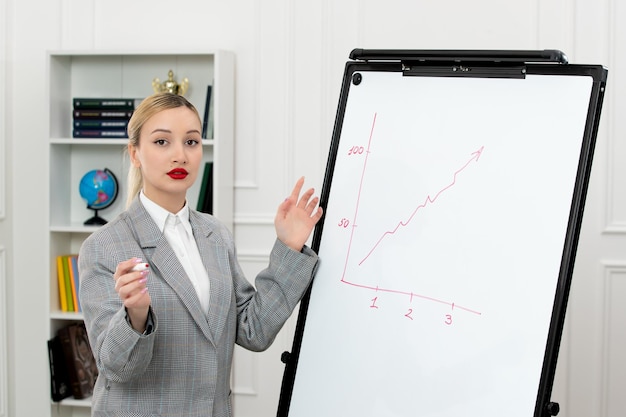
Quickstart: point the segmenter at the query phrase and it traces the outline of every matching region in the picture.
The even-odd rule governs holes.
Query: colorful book
[[[128,138],[126,130],[112,129],[114,130],[106,129],[85,129],[87,130],[79,129],[73,129],[73,138]]]
[[[80,303],[79,291],[80,289],[80,282],[78,270],[78,255],[72,255],[69,257],[70,265],[70,269],[71,273],[74,283],[75,295],[74,299],[75,307],[75,311],[82,312],[82,309]]]
[[[73,108],[77,110],[84,109],[105,109],[128,110],[134,110],[138,104],[142,101],[142,99],[126,98],[73,98]]]
[[[75,129],[83,130],[94,129],[101,129],[112,130],[116,129],[125,130],[129,124],[127,119],[114,120],[116,119],[76,119],[73,124]]]
[[[68,378],[74,398],[79,399],[83,399],[89,396],[93,393],[93,389],[98,372],[88,338],[84,323],[74,323],[59,329],[58,334],[61,344],[64,356],[64,361],[68,374]]]
[[[60,305],[62,311],[67,312],[68,310],[66,294],[65,285],[65,280],[63,264],[63,256],[57,256],[57,266],[58,288]]]
[[[74,307],[72,291],[72,286],[70,274],[69,269],[69,265],[67,261],[67,256],[61,256],[62,262],[63,273],[65,284],[65,291],[67,303],[67,311],[74,312]]]
[[[121,119],[129,119],[132,115],[133,111],[127,110],[98,109],[82,109],[80,110],[74,110],[73,115],[74,119],[96,118]]]
[[[72,263],[72,259],[73,255],[69,255],[64,257],[64,262],[68,263],[68,270],[69,272],[72,295],[72,300],[74,308],[73,311],[78,312],[79,311],[78,304],[78,289],[75,274],[74,268]]]

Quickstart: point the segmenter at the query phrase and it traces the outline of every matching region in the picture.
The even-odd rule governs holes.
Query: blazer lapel
[[[202,310],[195,290],[178,259],[164,236],[138,199],[136,198],[128,211],[130,218],[131,226],[135,232],[138,241],[147,259],[145,259],[158,274],[163,281],[173,289],[209,341],[214,344],[214,340],[206,316]]]
[[[223,243],[213,231],[208,222],[204,221],[198,213],[190,211],[190,220],[197,245],[210,281],[210,293],[208,317],[208,323],[215,341],[219,340],[225,327],[227,318],[229,314],[230,305],[233,292],[232,287],[232,273],[228,256],[228,252]]]

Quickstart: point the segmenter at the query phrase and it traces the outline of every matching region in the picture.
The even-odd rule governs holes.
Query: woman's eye
[[[167,143],[165,139],[158,139],[153,142],[156,144],[162,146],[166,144]]]
[[[187,145],[192,146],[198,145],[200,142],[198,140],[194,139],[189,139],[186,141]]]

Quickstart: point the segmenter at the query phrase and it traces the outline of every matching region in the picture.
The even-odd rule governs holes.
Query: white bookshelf
[[[113,205],[98,212],[99,216],[112,221],[125,207],[128,158],[125,152],[127,139],[72,139],[72,113],[74,97],[106,97],[143,98],[153,93],[152,79],[166,80],[169,69],[173,71],[175,80],[189,79],[189,88],[185,95],[196,107],[202,117],[204,113],[207,86],[212,84],[212,135],[203,141],[203,161],[213,163],[213,213],[232,230],[233,206],[234,57],[231,52],[216,50],[212,51],[52,51],[48,53],[49,109],[49,139],[49,233],[47,258],[49,266],[49,337],[53,336],[60,327],[82,320],[82,313],[62,312],[58,288],[56,258],[60,255],[78,253],[81,243],[98,226],[84,226],[83,222],[94,214],[87,208],[78,191],[80,179],[88,170],[109,168],[115,175],[119,184],[118,196]],[[89,414],[91,400],[75,400],[70,397],[59,403],[51,403],[51,415],[63,417]],[[189,206],[196,209],[202,176],[199,171],[195,185],[188,192]]]

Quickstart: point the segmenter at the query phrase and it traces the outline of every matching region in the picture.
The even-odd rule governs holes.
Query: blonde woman
[[[204,416],[231,417],[230,378],[234,343],[254,351],[267,349],[304,294],[313,276],[318,258],[305,244],[322,214],[313,190],[302,191],[303,179],[298,180],[290,196],[279,205],[275,219],[277,238],[271,253],[268,267],[257,276],[253,287],[245,277],[238,263],[232,233],[213,216],[193,210],[188,205],[186,193],[198,176],[202,161],[201,120],[196,109],[184,97],[169,93],[160,93],[149,97],[136,109],[129,123],[129,204],[126,210],[86,239],[79,253],[80,297],[90,342],[99,370],[92,401],[92,416]]]

